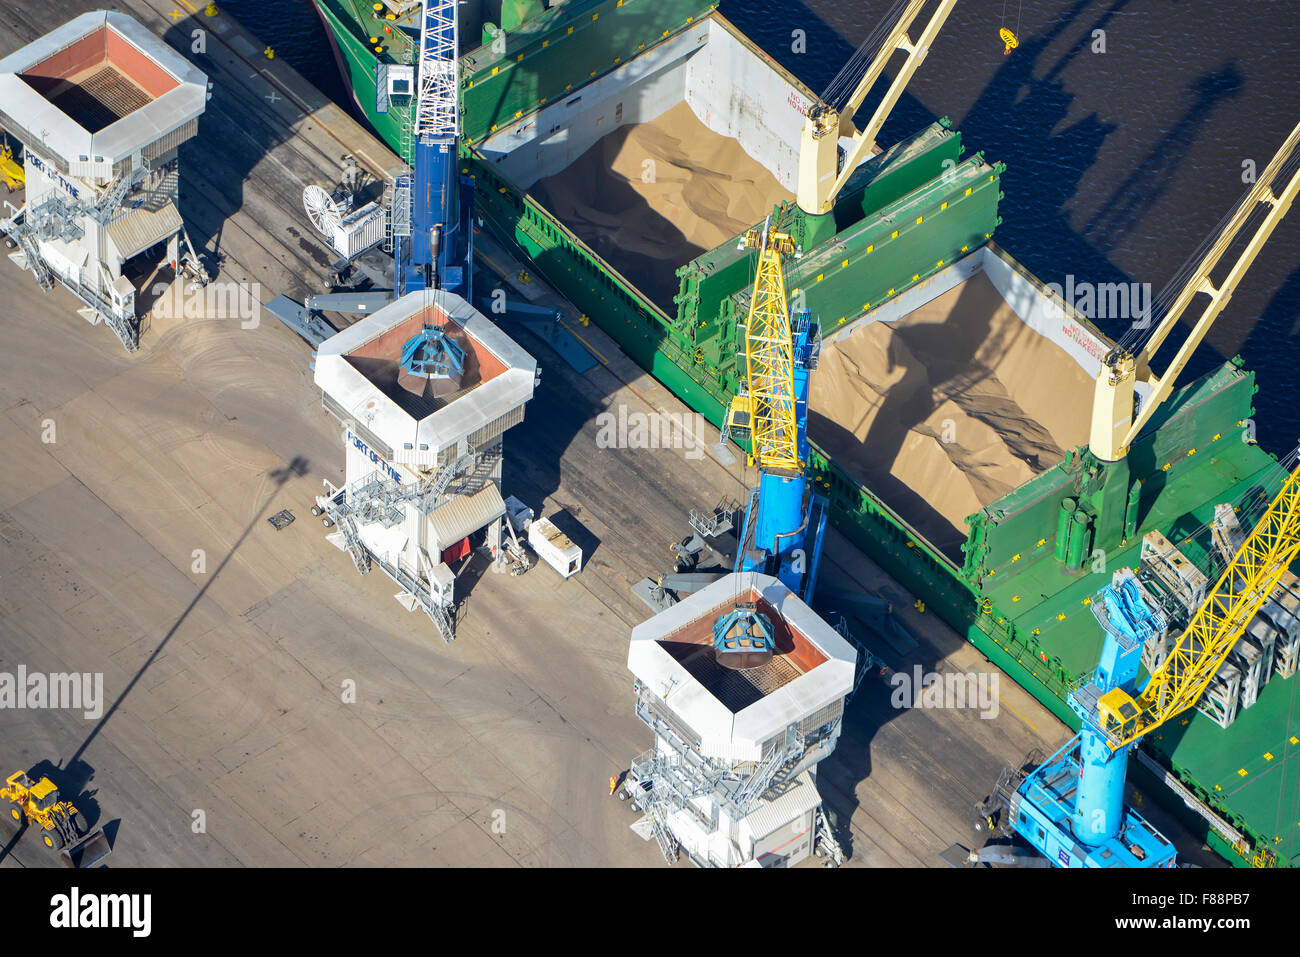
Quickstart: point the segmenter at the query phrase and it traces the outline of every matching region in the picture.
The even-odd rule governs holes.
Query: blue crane
[[[1139,739],[1194,705],[1300,551],[1300,469],[1296,467],[1194,614],[1172,650],[1141,690],[1135,694],[1144,642],[1164,635],[1169,623],[1129,568],[1119,570],[1093,600],[1090,608],[1106,634],[1098,667],[1070,690],[1068,704],[1080,720],[1080,732],[1042,764],[1007,776],[979,808],[981,817],[1005,833],[1016,833],[1054,865],[1068,867],[1155,867],[1175,865],[1175,847],[1123,799],[1129,754]],[[973,860],[993,860],[1001,849],[993,847],[971,856]]]
[[[458,163],[459,124],[457,27],[456,0],[423,0],[416,70],[416,100],[411,115],[412,172],[395,189],[393,220],[396,297],[421,289],[446,289],[469,300],[471,279],[473,180],[460,175]],[[404,205],[407,216],[404,224],[399,204]]]
[[[741,389],[729,405],[725,428],[734,438],[750,441],[749,463],[759,466],[759,484],[750,491],[734,571],[756,571],[777,577],[806,602],[811,603],[826,517],[825,499],[810,494],[806,471],[808,458],[807,409],[810,372],[816,367],[820,343],[817,327],[807,309],[789,310],[784,284],[782,256],[797,253],[791,236],[773,228],[770,220],[747,232],[742,246],[758,250],[757,270],[744,332],[746,371]]]

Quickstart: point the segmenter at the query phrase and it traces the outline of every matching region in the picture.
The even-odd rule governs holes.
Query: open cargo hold
[[[1176,392],[1120,465],[1102,467],[1081,448],[1092,382],[1110,342],[991,241],[998,217],[1000,166],[962,155],[961,136],[943,120],[880,153],[857,170],[827,217],[806,217],[790,203],[778,204],[777,221],[794,235],[805,255],[786,267],[791,299],[813,311],[825,339],[824,367],[815,372],[810,473],[840,530],[1069,725],[1077,721],[1063,702],[1069,683],[1095,665],[1102,640],[1086,604],[1119,564],[1136,565],[1141,534],[1158,527],[1177,543],[1211,516],[1216,503],[1237,500],[1251,488],[1272,495],[1280,481],[1271,456],[1240,438],[1241,424],[1252,415],[1253,376],[1230,364]],[[638,168],[610,147],[685,105],[710,136],[733,140],[747,158],[711,170],[707,155],[669,164],[716,185],[759,166],[784,190],[793,190],[800,128],[811,93],[714,12],[680,0],[566,4],[567,27],[524,31],[509,38],[504,52],[484,47],[463,59],[462,100],[466,113],[466,170],[476,176],[483,227],[521,248],[536,269],[690,406],[717,424],[739,384],[737,328],[746,315],[753,266],[732,238],[692,258],[689,237],[663,246],[664,259],[600,242],[592,209],[549,210],[546,179],[602,157],[633,191]],[[1244,719],[1225,732],[1200,716],[1149,743],[1193,794],[1286,864],[1300,859],[1300,832],[1287,815],[1298,791],[1294,782],[1267,808],[1268,777],[1252,772],[1249,761],[1285,760],[1296,748],[1286,706],[1290,682],[1273,681]],[[882,431],[878,448],[873,423],[834,409],[835,398],[869,385],[881,404],[898,401],[908,428]],[[1057,523],[1066,498],[1075,503],[1079,528],[1068,562],[1057,557]],[[951,418],[957,449],[937,448],[932,436]],[[669,303],[657,271],[676,272],[677,293]],[[1045,395],[1034,382],[1043,369],[1064,396]],[[959,491],[946,503],[926,489],[955,481]],[[1210,833],[1211,844],[1239,864],[1241,853]],[[965,355],[945,338],[952,329],[965,334]],[[730,208],[731,198],[710,193],[714,209]]]
[[[673,298],[679,289],[674,270],[762,220],[777,202],[793,198],[762,165],[745,153],[736,140],[711,131],[699,120],[684,100],[648,122],[624,126],[606,135],[567,168],[535,183],[517,182],[621,273],[636,278],[638,285],[662,310],[674,312]]]
[[[1066,449],[1086,440],[1093,380],[1061,347],[1023,322],[982,271],[894,322],[859,322],[823,346],[820,363],[811,385],[810,434],[829,455],[876,491],[937,547],[957,557],[967,536],[966,517],[1056,464]],[[1010,271],[1003,261],[993,259],[998,267]]]
[[[689,154],[693,174],[714,187],[712,208],[729,210],[733,224],[760,207],[743,180],[765,182],[766,199],[794,189],[800,131],[811,93],[715,13],[699,19],[565,97],[542,99],[541,109],[498,128],[468,147],[467,169],[478,177],[478,211],[487,228],[523,249],[540,273],[611,334],[625,350],[716,424],[739,385],[737,334],[752,277],[751,254],[737,250],[734,236],[686,263],[690,243],[667,248],[665,261],[638,260],[634,274],[624,273],[582,238],[584,216],[568,221],[541,202],[549,183],[623,127],[645,129],[670,113],[685,120],[683,104],[708,132],[710,148],[726,139],[725,148]],[[1000,168],[976,156],[960,162],[961,137],[939,122],[867,162],[842,193],[833,215],[807,219],[789,202],[778,207],[778,222],[794,234],[807,262],[820,268],[803,292],[806,303],[828,333],[985,243],[996,226]],[[531,59],[490,64],[473,58],[466,57],[465,103],[491,103],[539,80],[532,74],[515,76]],[[677,274],[677,294],[660,302],[644,288],[662,283],[651,271]],[[746,157],[742,173],[729,163],[741,153]],[[492,98],[481,95],[489,84],[497,84]],[[528,195],[528,187],[541,181],[538,195]],[[931,264],[918,273],[917,261]]]

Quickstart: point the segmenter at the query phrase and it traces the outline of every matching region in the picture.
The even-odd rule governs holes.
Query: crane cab
[[[1141,709],[1131,695],[1122,688],[1114,688],[1099,697],[1097,701],[1097,712],[1101,728],[1110,735],[1125,736],[1141,713]]]

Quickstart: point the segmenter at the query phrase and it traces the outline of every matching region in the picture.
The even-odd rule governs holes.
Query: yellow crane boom
[[[758,249],[758,261],[750,306],[744,329],[746,349],[746,385],[730,404],[727,419],[728,430],[748,431],[752,441],[750,458],[767,471],[798,476],[805,468],[798,451],[798,428],[795,393],[793,341],[782,266],[782,256],[796,253],[791,235],[771,229],[770,217],[760,229],[748,230],[743,246]]]
[[[1131,743],[1194,705],[1300,550],[1300,465],[1290,475],[1196,612],[1171,653],[1136,699],[1119,688],[1106,693],[1099,701],[1100,724],[1113,750]]]

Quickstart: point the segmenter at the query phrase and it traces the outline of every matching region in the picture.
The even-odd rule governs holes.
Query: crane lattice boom
[[[745,330],[748,392],[752,408],[751,428],[753,456],[762,469],[800,475],[804,469],[798,450],[799,437],[795,394],[793,340],[784,284],[781,255],[795,253],[794,242],[788,234],[775,231],[766,223],[763,228],[751,230],[746,236],[745,245],[759,250],[755,283]]]
[[[459,134],[457,27],[456,0],[423,0],[418,62],[418,88],[413,131],[415,136],[455,137]]]
[[[1163,665],[1153,675],[1143,692],[1132,702],[1137,712],[1123,720],[1109,707],[1102,716],[1101,724],[1112,750],[1127,745],[1194,705],[1233,647],[1277,585],[1284,572],[1300,552],[1300,466],[1296,466],[1196,613]]]

